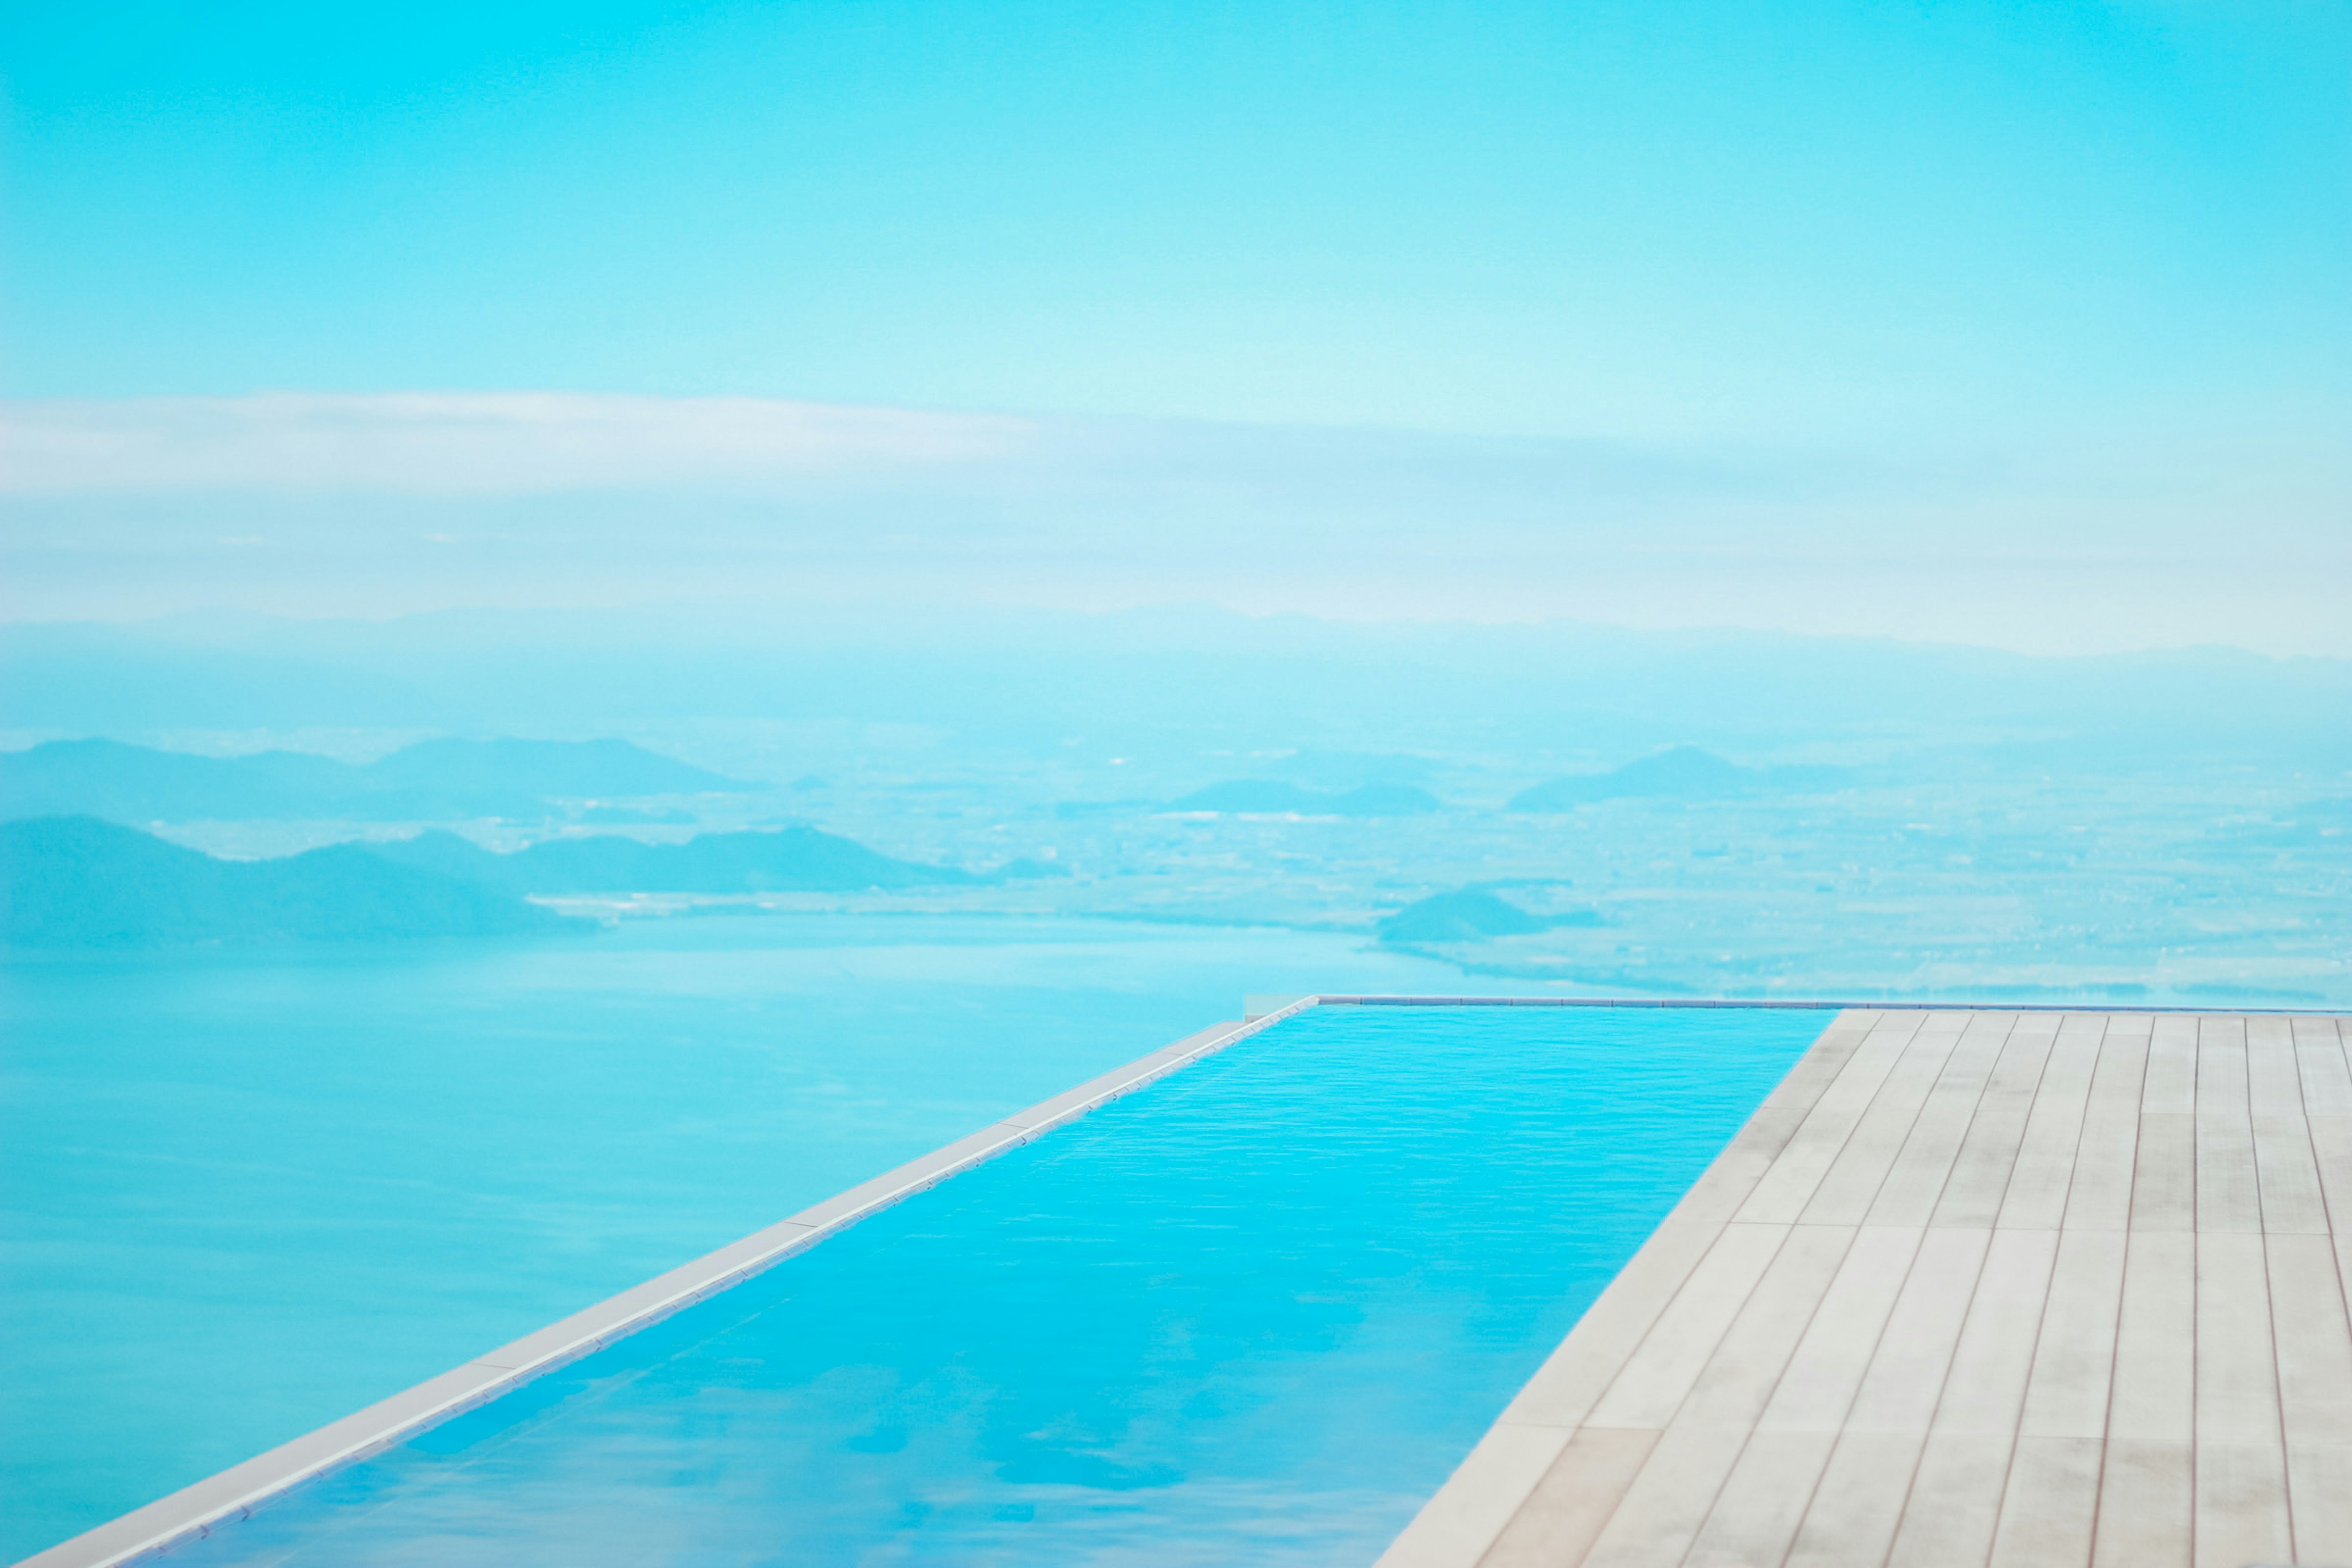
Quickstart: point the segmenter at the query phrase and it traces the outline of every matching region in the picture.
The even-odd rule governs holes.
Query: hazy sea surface
[[[339,1416],[1094,1074],[1237,1012],[1244,991],[1527,989],[1366,946],[1360,936],[1100,921],[775,914],[629,922],[587,939],[11,959],[0,963],[0,1560],[12,1560]]]

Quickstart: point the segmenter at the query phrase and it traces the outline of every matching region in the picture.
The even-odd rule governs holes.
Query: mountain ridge
[[[353,764],[314,753],[278,750],[215,758],[90,736],[0,753],[0,816],[16,818],[81,814],[133,825],[152,821],[297,819],[398,821],[543,816],[551,800],[709,793],[747,793],[755,787],[618,740],[568,742],[446,738],[416,742],[367,764]]]

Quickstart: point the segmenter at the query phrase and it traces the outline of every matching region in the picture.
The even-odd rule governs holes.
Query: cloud
[[[1536,619],[1561,616],[1628,624],[1854,631],[2077,650],[2219,638],[2277,651],[2352,651],[2339,586],[2352,569],[2342,453],[2265,432],[2095,446],[2074,440],[1988,447],[1926,441],[1833,450],[1115,418],[940,414],[764,399],[445,393],[363,395],[283,393],[241,398],[0,403],[0,619],[165,614],[207,607],[376,616],[468,605],[553,606],[713,599],[1031,604],[1082,608],[1181,601],[1356,618]]]
[[[56,495],[228,489],[375,490],[427,495],[494,495],[657,485],[770,483],[826,475],[985,463],[1025,450],[1034,427],[1022,419],[740,397],[675,398],[562,393],[443,393],[370,394],[269,393],[239,397],[0,402],[0,492]]]

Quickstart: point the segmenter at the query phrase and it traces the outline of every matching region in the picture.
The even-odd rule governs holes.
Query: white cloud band
[[[271,393],[237,397],[0,402],[0,493],[65,494],[228,489],[372,489],[424,494],[503,494],[636,485],[760,482],[837,472],[988,461],[1022,450],[1032,434],[1029,423],[1011,417],[919,412],[747,397],[678,398],[558,393],[432,393],[370,395]]]

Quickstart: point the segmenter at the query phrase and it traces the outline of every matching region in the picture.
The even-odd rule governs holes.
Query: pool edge
[[[1318,1005],[1322,998],[1307,994],[1262,1015],[1220,1022],[1013,1113],[739,1239],[329,1424],[21,1559],[12,1568],[115,1568],[205,1537],[312,1479],[375,1454],[774,1267],[875,1214],[1034,1140],[1107,1103]]]

